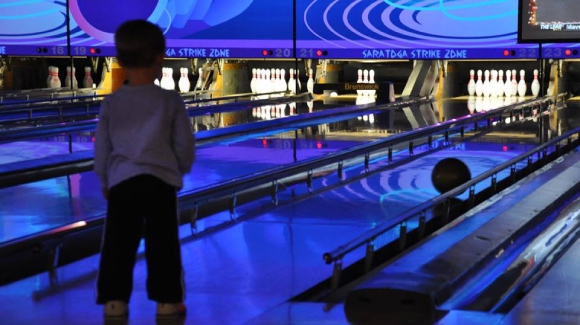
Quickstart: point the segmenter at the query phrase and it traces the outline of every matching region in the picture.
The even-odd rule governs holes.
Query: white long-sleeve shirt
[[[109,188],[129,178],[143,174],[148,174],[156,177],[180,189],[183,183],[182,178],[185,173],[189,172],[195,159],[195,140],[183,101],[177,92],[163,89],[151,83],[151,85],[135,86],[125,85],[102,101],[96,133],[94,156],[94,171],[98,176],[103,187]]]

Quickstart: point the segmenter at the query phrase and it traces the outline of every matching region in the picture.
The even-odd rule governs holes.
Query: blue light
[[[517,10],[491,15],[478,17],[461,17],[450,13],[449,10],[454,10],[472,8],[477,8],[494,5],[506,2],[509,0],[493,0],[468,4],[444,5],[445,0],[438,0],[439,6],[428,7],[424,6],[401,5],[389,0],[383,0],[389,5],[396,8],[404,10],[425,11],[441,11],[443,14],[452,19],[464,21],[473,21],[490,20],[515,15],[517,15]]]

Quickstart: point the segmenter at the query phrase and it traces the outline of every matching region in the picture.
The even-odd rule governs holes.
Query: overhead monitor
[[[575,42],[580,39],[580,1],[574,0],[519,0],[518,40],[523,43],[548,43]]]
[[[397,0],[319,1],[297,0],[297,57],[302,58],[388,59],[504,59],[537,59],[539,54],[537,44],[517,44],[517,24],[518,0],[460,0],[452,1],[430,0]]]
[[[114,32],[121,23],[133,19],[145,19],[160,26],[164,33],[167,41],[167,57],[172,58],[275,58],[289,58],[293,56],[293,1],[249,0],[109,0],[91,1],[69,0],[71,19],[71,55],[90,55],[115,56],[114,39]]]
[[[53,56],[64,56],[68,55],[67,20],[66,0],[23,0],[19,1],[0,1],[0,55]]]

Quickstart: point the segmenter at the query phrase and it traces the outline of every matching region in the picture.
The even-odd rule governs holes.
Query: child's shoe
[[[157,317],[162,318],[181,317],[186,315],[186,308],[185,304],[181,303],[158,303],[157,306]]]
[[[105,304],[104,309],[104,318],[114,320],[119,319],[126,319],[129,313],[128,310],[128,306],[126,302],[119,300],[112,300],[114,301],[109,301]]]

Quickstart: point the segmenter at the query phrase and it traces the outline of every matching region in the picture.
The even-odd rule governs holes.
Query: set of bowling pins
[[[155,84],[159,86],[164,89],[175,90],[176,84],[173,78],[173,68],[163,67],[162,70],[162,78],[159,80],[155,78]],[[180,77],[177,84],[178,88],[181,93],[186,93],[190,91],[191,85],[188,75],[190,70],[187,68],[180,68]]]
[[[290,77],[288,82],[286,82],[285,75],[286,73],[284,69],[258,69],[254,68],[252,71],[252,78],[250,81],[250,89],[253,94],[259,94],[277,92],[285,92],[289,90],[294,93],[296,86],[289,83],[294,82],[294,70],[290,68]]]
[[[357,72],[358,76],[357,83],[362,83],[364,84],[369,83],[374,84],[375,82],[375,72],[374,70],[370,70],[364,69],[366,70],[359,69]],[[376,94],[376,90],[357,90],[357,95],[360,96],[369,96],[374,98]]]
[[[513,104],[519,102],[524,101],[525,97],[520,96],[500,97],[468,96],[467,106],[470,114],[489,111],[497,108]]]
[[[368,115],[358,116],[357,119],[365,122],[369,122],[370,124],[374,124],[375,121],[374,114],[370,114]]]
[[[277,105],[266,105],[252,109],[252,116],[258,118],[265,120],[270,120],[274,118],[281,118],[286,117],[286,108],[287,104],[281,104]],[[295,115],[295,103],[288,104],[289,108],[289,116]]]
[[[49,66],[48,69],[47,88],[61,88],[62,84],[60,79],[58,75],[59,73],[59,67]],[[78,82],[76,76],[76,68],[72,67],[66,67],[67,74],[65,80],[65,87],[67,88],[78,89]],[[91,67],[85,67],[84,69],[85,75],[83,79],[83,88],[95,88],[91,74]]]
[[[520,76],[519,83],[517,80],[517,70],[505,70],[506,80],[503,79],[504,74],[503,70],[485,70],[483,73],[481,69],[477,71],[477,81],[475,81],[475,72],[472,68],[470,71],[470,78],[467,87],[468,93],[470,96],[499,97],[506,97],[517,96],[524,97],[527,92],[527,84],[525,80],[525,70],[520,70],[519,74]],[[533,72],[533,80],[531,86],[531,92],[534,97],[538,96],[540,88],[538,77],[538,71],[536,68]]]
[[[288,91],[292,94],[299,93],[302,89],[302,84],[300,80],[298,69],[289,69],[289,77],[286,82],[286,73],[284,69],[258,69],[254,68],[252,71],[252,78],[250,82],[250,87],[253,94],[260,94],[276,92],[286,92]],[[308,92],[313,93],[314,83],[313,69],[309,69],[308,74],[308,79],[306,85]]]

